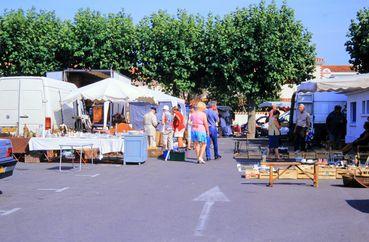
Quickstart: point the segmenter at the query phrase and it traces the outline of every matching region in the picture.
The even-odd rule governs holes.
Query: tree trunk
[[[256,109],[254,100],[253,100],[250,98],[248,98],[248,103],[247,101],[248,108],[247,106],[248,116],[248,130],[247,137],[250,138],[255,138],[256,130]]]

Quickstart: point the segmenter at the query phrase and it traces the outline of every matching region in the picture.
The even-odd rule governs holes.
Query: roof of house
[[[322,65],[321,68],[323,70],[327,68],[332,72],[355,72],[355,70],[353,70],[351,65]]]

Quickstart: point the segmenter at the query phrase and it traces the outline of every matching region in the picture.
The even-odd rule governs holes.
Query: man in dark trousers
[[[343,133],[345,129],[346,120],[344,115],[341,111],[341,106],[337,105],[336,105],[334,109],[327,117],[326,121],[326,125],[329,137],[329,144],[332,149],[339,149],[341,136],[342,137],[343,137]]]
[[[305,110],[305,106],[301,103],[298,107],[297,117],[296,124],[294,131],[295,139],[295,143],[294,150],[297,152],[302,151],[306,151],[306,135],[307,131],[311,124],[309,112],[308,114]]]
[[[219,116],[217,110],[217,106],[216,102],[213,101],[209,103],[209,107],[208,108],[205,112],[206,114],[209,127],[209,137],[207,138],[206,153],[206,159],[209,160],[211,159],[211,155],[210,148],[211,142],[213,142],[214,150],[214,159],[218,159],[221,158],[221,157],[218,150],[218,135],[217,124],[219,121]]]

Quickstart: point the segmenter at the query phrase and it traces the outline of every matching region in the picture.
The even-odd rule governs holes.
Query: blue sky
[[[97,10],[103,13],[117,12],[122,9],[130,15],[136,23],[143,17],[160,9],[166,10],[170,13],[176,13],[176,9],[185,9],[192,13],[198,13],[205,15],[209,12],[219,15],[223,15],[238,8],[245,7],[250,4],[260,2],[260,0],[158,0],[137,0],[133,1],[123,0],[61,0],[57,1],[49,0],[0,0],[2,9],[16,9],[20,8],[27,9],[33,7],[46,10],[54,10],[59,17],[63,19],[72,19],[76,11],[81,8],[89,8]],[[355,18],[357,11],[364,7],[369,7],[369,0],[287,0],[288,5],[295,10],[297,19],[301,20],[306,28],[313,33],[313,41],[316,45],[317,49],[317,56],[325,58],[326,64],[348,64],[349,56],[345,50],[346,35],[351,19]],[[278,4],[283,1],[277,0]]]

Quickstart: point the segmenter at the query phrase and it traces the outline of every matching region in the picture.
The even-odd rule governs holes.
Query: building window
[[[366,114],[369,114],[369,100],[367,100],[366,103]]]
[[[365,114],[366,114],[366,102],[364,101],[362,101],[362,112],[360,113]]]
[[[356,102],[351,102],[350,105],[350,122],[352,123],[356,123],[356,114],[357,112],[356,107],[356,105],[357,107]]]

